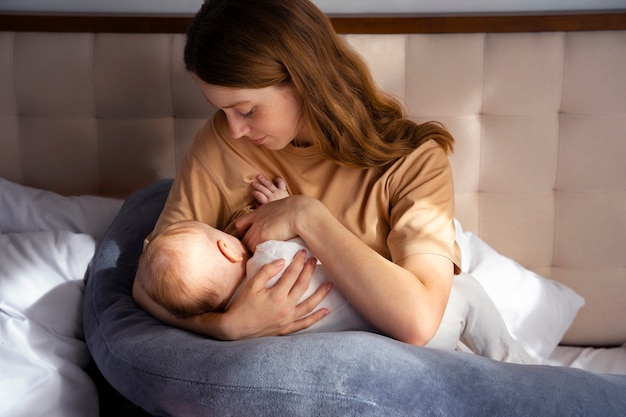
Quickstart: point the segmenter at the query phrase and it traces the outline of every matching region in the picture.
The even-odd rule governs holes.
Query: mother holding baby
[[[439,328],[451,289],[454,274],[459,272],[460,256],[455,240],[453,182],[447,155],[453,148],[453,137],[438,123],[417,124],[407,119],[398,101],[377,88],[363,60],[336,35],[328,19],[308,0],[209,0],[203,5],[189,29],[184,61],[207,100],[219,109],[198,134],[186,156],[153,233],[153,237],[172,223],[193,218],[223,230],[236,230],[251,252],[260,242],[301,237],[334,278],[337,287],[364,318],[390,337],[419,346],[427,344]],[[240,295],[228,310],[179,319],[150,299],[135,282],[134,295],[140,305],[164,322],[224,340],[236,340],[269,335],[285,335],[308,327],[325,316],[328,310],[316,308],[332,287],[324,284],[311,297],[297,304],[308,285],[315,263],[299,254],[291,261],[287,271],[275,286],[265,289],[265,283],[282,268],[281,260],[267,265],[241,289]],[[250,188],[260,172],[268,177],[283,177],[292,196],[260,206],[251,213],[239,215],[241,208],[252,204]]]

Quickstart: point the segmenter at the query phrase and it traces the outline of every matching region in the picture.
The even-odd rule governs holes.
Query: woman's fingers
[[[298,235],[295,230],[299,219],[308,218],[308,213],[312,210],[316,210],[324,207],[318,200],[302,195],[294,195],[270,202],[257,208],[251,213],[240,217],[235,223],[238,232],[243,236],[242,240],[253,253],[257,245],[267,240],[288,240]]]
[[[285,223],[279,219],[275,218],[280,214],[275,214],[272,209],[279,208],[276,204],[281,202],[282,201],[271,202],[258,208],[252,212],[242,216],[235,221],[235,226],[242,237],[243,243],[247,246],[250,251],[254,252],[259,244],[271,239],[276,240],[287,240],[295,236],[285,233]]]
[[[235,227],[240,235],[243,236],[253,223],[254,222],[254,218],[255,212],[251,212],[243,215],[238,218],[235,222]]]
[[[295,256],[280,278],[272,288],[281,293],[281,296],[289,297],[296,303],[308,291],[317,262],[315,258],[306,259],[307,253],[305,250],[300,250]]]
[[[332,290],[334,286],[331,282],[327,282],[319,287],[315,292],[306,299],[301,301],[297,306],[297,310],[296,314],[300,317],[304,317],[308,315],[318,307],[323,300]],[[324,308],[320,310],[329,310]]]
[[[309,327],[321,319],[329,313],[328,309],[324,308],[314,311],[333,288],[333,284],[329,282],[319,287],[314,293],[304,300],[300,301],[301,297],[309,288],[311,279],[317,263],[316,258],[309,258],[303,265],[295,281],[290,280],[291,276],[287,276],[288,279],[284,282],[285,289],[289,289],[289,297],[297,303],[294,310],[294,316],[296,320],[280,334],[287,334],[299,331]],[[290,273],[296,273],[299,266],[299,260],[291,264],[296,264],[294,268]],[[307,254],[303,251],[296,255],[295,257],[304,256]],[[285,271],[281,280],[283,280],[288,271]]]
[[[243,281],[249,284],[253,292],[258,292],[266,288],[267,284],[273,277],[277,275],[284,266],[286,261],[283,259],[278,259],[270,263],[263,265],[257,273],[252,279]]]
[[[326,316],[330,312],[327,308],[322,308],[296,321],[289,327],[284,329],[284,331],[280,332],[279,335],[287,335],[298,331],[303,330],[308,328]]]
[[[275,289],[281,292],[286,296],[290,296],[299,299],[303,292],[298,295],[298,291],[301,290],[301,287],[306,285],[305,292],[308,285],[314,269],[314,263],[312,268],[306,258],[306,251],[300,249],[296,254],[287,268],[281,277],[273,287]],[[296,292],[292,291],[296,288]]]
[[[333,288],[333,284],[329,282],[321,286],[310,296],[297,305],[295,313],[299,319],[294,321],[290,326],[285,328],[279,335],[285,335],[306,329],[325,317],[326,315],[330,313],[330,310],[326,308],[322,308],[315,310],[332,289]]]

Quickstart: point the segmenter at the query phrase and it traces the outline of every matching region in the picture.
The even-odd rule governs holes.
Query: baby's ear
[[[233,251],[224,240],[218,240],[217,245],[222,254],[230,261],[234,263],[242,261],[243,259],[242,255]]]

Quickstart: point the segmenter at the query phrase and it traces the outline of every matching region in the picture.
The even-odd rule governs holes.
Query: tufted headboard
[[[443,122],[457,138],[456,151],[451,158],[455,176],[457,215],[465,229],[475,232],[496,249],[542,275],[561,281],[585,296],[587,302],[563,342],[584,345],[606,345],[626,343],[626,169],[626,12],[602,14],[535,16],[360,18],[335,18],[334,25],[368,62],[379,84],[405,102],[410,117],[418,121],[435,120]],[[67,194],[96,194],[124,196],[156,179],[175,176],[177,166],[197,130],[213,111],[183,68],[184,31],[190,17],[113,17],[0,15],[0,178]]]

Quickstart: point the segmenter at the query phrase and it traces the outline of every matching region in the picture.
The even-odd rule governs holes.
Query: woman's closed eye
[[[252,117],[254,112],[254,108],[248,112],[244,113],[245,112],[239,112],[242,118],[245,119],[250,118]]]

